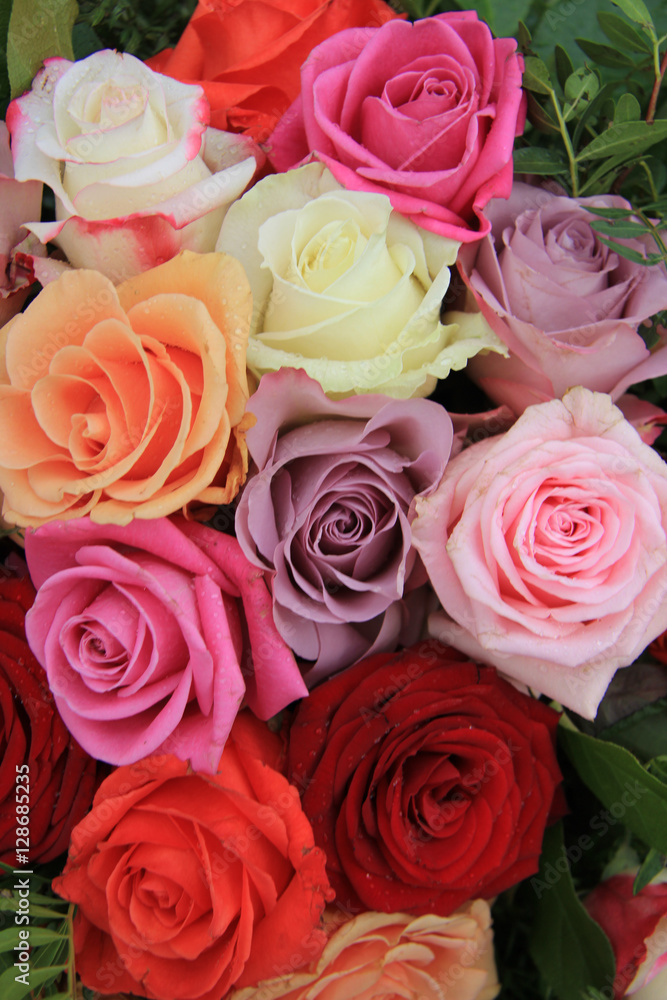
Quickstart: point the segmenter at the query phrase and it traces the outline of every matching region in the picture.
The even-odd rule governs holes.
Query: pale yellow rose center
[[[99,128],[106,130],[137,118],[144,113],[148,103],[148,95],[145,87],[135,81],[108,80],[103,82],[83,83],[73,95],[70,105],[70,112],[80,125],[82,133]]]
[[[298,255],[297,262],[298,273],[308,288],[316,292],[322,292],[354,265],[363,253],[368,241],[354,220],[342,220],[329,222],[309,240]]]

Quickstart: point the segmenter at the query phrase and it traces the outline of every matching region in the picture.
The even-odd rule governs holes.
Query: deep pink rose
[[[373,652],[388,651],[417,638],[424,614],[426,573],[411,543],[409,508],[414,497],[434,489],[445,468],[452,445],[452,422],[441,405],[423,399],[397,400],[374,393],[332,402],[318,383],[296,368],[264,375],[247,408],[258,418],[246,437],[255,468],[245,486],[236,514],[236,534],[247,558],[270,575],[276,625],[283,638],[299,656],[315,662],[307,677],[309,685]]]
[[[394,20],[378,28],[354,28],[339,32],[315,48],[302,68],[302,94],[281,119],[270,139],[270,157],[277,170],[287,170],[312,153],[326,165],[345,188],[389,194],[393,208],[426,229],[465,242],[477,240],[491,229],[483,211],[491,198],[509,196],[512,180],[512,153],[514,138],[523,129],[524,111],[521,83],[523,65],[514,39],[494,39],[488,26],[472,10],[442,14],[413,23]]]
[[[88,517],[64,522],[51,522],[26,535],[26,556],[38,594],[25,623],[29,644],[45,670],[63,721],[81,745],[96,758],[116,764],[131,763],[159,749],[190,761],[195,770],[215,772],[224,744],[243,699],[257,716],[265,720],[307,692],[293,657],[275,630],[270,613],[270,596],[260,573],[246,561],[235,539],[183,518],[136,521],[124,526],[93,524]]]
[[[614,1000],[631,995],[637,1000],[663,1000],[667,990],[667,884],[648,884],[637,895],[633,894],[634,873],[622,873],[612,877],[599,884],[585,899],[585,906],[589,913],[601,926],[610,939],[616,960],[616,975],[614,981]]]
[[[413,537],[444,611],[431,617],[430,633],[478,660],[496,665],[504,674],[547,695],[588,718],[594,718],[599,703],[616,669],[630,664],[667,625],[667,464],[642,440],[607,396],[578,387],[561,399],[529,407],[506,434],[475,443],[451,461],[435,494],[417,501]]]
[[[515,182],[509,201],[494,201],[485,209],[493,230],[478,246],[465,249],[459,265],[484,319],[510,350],[509,359],[491,352],[468,365],[467,372],[495,402],[510,406],[518,415],[529,405],[561,396],[575,384],[610,394],[616,401],[630,384],[667,373],[667,345],[651,355],[637,329],[644,320],[667,307],[667,273],[662,266],[649,268],[621,256],[602,243],[590,225],[597,218],[584,207],[630,208],[628,201],[611,195],[579,199],[556,196],[546,190]],[[449,321],[461,321],[464,329],[479,326],[479,313],[449,313]],[[633,239],[627,245],[641,253],[648,245]]]

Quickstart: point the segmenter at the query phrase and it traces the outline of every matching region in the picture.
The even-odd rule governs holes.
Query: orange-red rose
[[[55,890],[78,906],[74,928],[77,971],[85,985],[106,995],[126,991],[156,1000],[220,1000],[231,985],[249,986],[318,957],[327,941],[319,922],[327,900],[333,899],[326,877],[324,853],[314,846],[312,829],[300,806],[298,794],[277,769],[281,742],[251,715],[239,716],[222,756],[216,776],[191,773],[186,764],[171,756],[154,756],[116,770],[100,787],[91,812],[74,830],[65,872],[54,881]]]
[[[152,69],[185,82],[201,84],[211,105],[211,125],[219,129],[245,133],[260,141],[268,138],[277,121],[301,91],[300,68],[314,47],[337,32],[350,27],[377,27],[399,16],[382,0],[227,0],[201,0],[175,49],[167,49],[146,61]]]
[[[0,332],[0,489],[4,494],[3,516],[12,524],[35,526],[47,521],[86,515],[98,523],[128,524],[132,517],[155,518],[172,513],[193,501],[217,505],[231,502],[247,471],[244,412],[248,394],[245,358],[252,302],[248,284],[239,262],[222,254],[197,255],[188,251],[115,287],[97,271],[74,270],[48,285],[22,315],[14,317]]]

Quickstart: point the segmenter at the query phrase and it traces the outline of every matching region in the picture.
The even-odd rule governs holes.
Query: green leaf
[[[637,99],[632,94],[625,92],[619,99],[616,105],[614,116],[614,124],[632,121],[638,121],[641,117],[641,108]]]
[[[635,263],[647,266],[651,266],[658,263],[663,260],[662,254],[647,254],[645,257],[642,253],[606,237],[598,234],[598,239],[604,244],[621,256]]]
[[[564,88],[566,81],[575,71],[574,65],[566,49],[562,45],[557,44],[554,49],[554,54],[557,77],[562,88]]]
[[[645,886],[649,884],[656,875],[661,872],[665,865],[665,856],[651,847],[638,871],[633,884],[633,894],[637,895]]]
[[[600,734],[601,738],[619,744],[641,759],[646,760],[659,756],[667,750],[667,699],[663,698],[627,716],[605,730]]]
[[[65,966],[58,966],[39,968],[31,966],[28,978],[30,983],[26,987],[20,982],[16,982],[17,970],[13,967],[6,970],[0,976],[0,995],[3,1000],[20,1000],[29,995],[36,987],[59,978],[65,970]]]
[[[605,11],[597,12],[597,17],[600,27],[608,39],[612,42],[615,47],[625,51],[652,54],[652,47],[647,37],[641,33],[625,20],[614,13]]]
[[[29,89],[33,78],[47,57],[60,56],[69,59],[74,58],[71,40],[72,29],[78,13],[77,0],[36,0],[30,3],[15,3],[12,11],[7,42],[7,53],[8,69],[12,98]]]
[[[72,46],[75,60],[80,60],[97,51],[104,49],[105,46],[91,26],[86,23],[78,23],[74,25],[72,32]]]
[[[4,104],[8,103],[11,96],[7,60],[7,39],[13,4],[13,0],[0,0],[0,101]],[[5,118],[4,107],[2,110],[2,117]]]
[[[613,238],[626,238],[635,239],[648,233],[646,227],[642,222],[628,221],[608,221],[599,219],[591,222],[591,227],[595,232],[610,236]]]
[[[630,752],[615,744],[600,740],[561,725],[559,729],[559,738],[568,757],[582,780],[610,812],[616,821],[621,821],[650,847],[655,848],[663,853],[667,853],[667,786],[649,773]]]
[[[567,78],[564,89],[565,97],[570,101],[576,102],[585,97],[590,100],[594,98],[599,91],[599,80],[595,73],[584,68],[580,68]]]
[[[518,39],[519,47],[522,52],[527,52],[530,46],[532,39],[530,32],[523,21],[524,20],[519,20],[518,31]]]
[[[659,755],[651,759],[646,766],[648,772],[656,777],[665,784],[667,784],[667,755]]]
[[[653,27],[653,21],[649,11],[643,0],[610,0],[613,4],[623,11],[629,19],[644,26],[649,26]]]
[[[31,916],[42,918],[49,920],[61,920],[63,917],[63,913],[43,906],[36,906],[32,904],[32,896],[30,910]],[[18,912],[18,900],[15,898],[0,897],[0,912]],[[53,905],[59,901],[54,899],[50,901]]]
[[[535,57],[526,57],[525,62],[525,69],[522,82],[525,89],[538,93],[548,95],[552,90],[549,71],[547,65],[541,60]]]
[[[576,157],[577,163],[589,159],[616,156],[627,152],[628,158],[635,157],[663,139],[667,137],[667,119],[660,119],[650,124],[646,122],[629,122],[614,124],[590,142]]]
[[[616,208],[612,208],[596,206],[585,206],[586,210],[591,214],[602,217],[606,219],[616,219],[627,218],[633,214],[633,209]]]
[[[29,932],[29,943],[31,947],[45,945],[56,941],[60,942],[67,941],[67,935],[65,931],[61,933],[47,928],[32,925],[28,928]],[[18,933],[20,928],[16,925],[0,930],[0,953],[12,950],[19,941]]]
[[[615,970],[614,955],[608,939],[600,927],[588,914],[579,900],[575,891],[563,842],[562,824],[558,823],[545,831],[538,875],[530,879],[530,885],[538,896],[533,929],[530,944],[530,953],[547,985],[559,1000],[580,1000],[582,994],[588,987],[603,988],[613,981]]]
[[[539,103],[534,94],[528,92],[528,117],[530,122],[540,131],[550,134],[556,134],[560,135],[560,128],[557,122]]]
[[[501,5],[492,0],[466,0],[466,9],[474,9],[483,20],[485,20],[497,37],[516,36],[518,23],[521,19],[526,20],[531,8],[531,0],[504,0]]]
[[[621,68],[634,67],[634,62],[630,57],[610,46],[587,39],[578,37],[575,40],[576,44],[598,65],[610,68]]]
[[[513,161],[515,173],[522,173],[549,176],[560,174],[567,171],[568,165],[565,155],[561,151],[536,147],[525,147],[514,150]]]
[[[595,98],[585,109],[576,126],[572,140],[573,148],[577,151],[580,141],[584,135],[584,131],[588,124],[595,121],[595,117],[602,109],[607,99],[611,97],[616,89],[614,83],[605,83]]]

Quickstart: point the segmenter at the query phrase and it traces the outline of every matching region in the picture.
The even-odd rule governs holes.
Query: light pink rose
[[[45,670],[62,719],[81,746],[98,759],[117,764],[131,763],[159,749],[191,762],[193,769],[214,773],[233,722],[244,699],[255,714],[266,720],[307,691],[292,655],[278,635],[271,616],[271,598],[261,573],[246,561],[235,538],[180,518],[134,521],[125,527],[93,524],[89,518],[51,522],[26,535],[26,557],[38,594],[25,624],[29,644]]]
[[[616,961],[616,973],[614,981],[614,1000],[631,995],[636,1000],[663,1000],[667,992],[667,883],[648,884],[637,895],[633,893],[635,873],[625,872],[602,881],[583,901],[589,913],[601,926],[610,940]]]
[[[270,138],[270,157],[277,170],[287,170],[313,152],[345,188],[389,194],[393,208],[424,228],[466,243],[477,240],[491,228],[483,210],[492,197],[507,197],[511,190],[513,141],[524,125],[521,83],[523,64],[513,39],[494,39],[488,26],[472,11],[442,14],[410,23],[395,19],[378,28],[354,28],[339,32],[315,48],[302,68],[302,94],[282,118]]]
[[[646,445],[607,396],[578,387],[561,399],[530,407],[506,434],[474,444],[451,461],[436,492],[416,502],[413,538],[444,610],[431,616],[430,633],[478,660],[495,665],[506,676],[547,695],[588,718],[594,718],[599,703],[616,669],[630,664],[667,625],[667,465]]]
[[[579,199],[564,197],[521,183],[515,183],[509,201],[494,201],[485,209],[493,230],[478,246],[465,249],[458,266],[474,296],[473,311],[447,313],[449,322],[460,322],[471,334],[489,325],[511,352],[508,358],[489,353],[468,366],[467,373],[496,403],[509,405],[518,415],[529,405],[562,396],[569,388],[580,384],[618,399],[630,384],[667,373],[667,343],[651,355],[638,331],[641,322],[667,307],[667,273],[663,266],[646,267],[621,256],[602,243],[590,225],[597,218],[584,207],[630,208],[625,199],[610,195]],[[645,252],[649,241],[626,241],[633,250]]]
[[[133,56],[105,50],[74,63],[62,58],[48,59],[33,81],[32,89],[11,103],[7,113],[17,179],[38,179],[51,187],[56,197],[56,222],[39,223],[39,213],[23,217],[26,225],[42,242],[53,241],[65,252],[73,266],[97,269],[117,283],[168,260],[184,248],[202,253],[213,251],[227,205],[243,192],[264,157],[253,140],[208,128],[209,107],[201,87],[187,85],[154,72]]]

